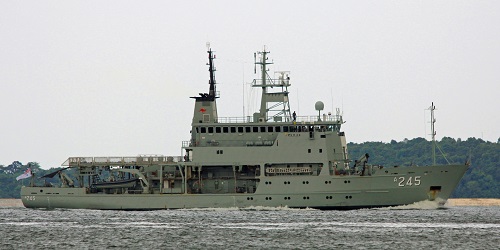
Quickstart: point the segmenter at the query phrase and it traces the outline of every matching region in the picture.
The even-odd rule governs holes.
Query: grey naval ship
[[[393,167],[368,164],[368,153],[354,160],[349,157],[345,134],[340,128],[344,121],[338,108],[335,114],[320,114],[325,105],[318,100],[313,116],[298,116],[290,109],[288,89],[291,85],[288,71],[269,73],[269,52],[265,50],[254,54],[255,68],[261,68],[251,86],[261,90],[260,111],[246,117],[218,117],[216,101],[219,97],[216,86],[214,59],[213,51],[208,48],[209,91],[192,97],[195,101],[190,139],[182,142],[181,156],[141,155],[130,157],[70,157],[62,164],[64,168],[47,175],[32,179],[29,185],[21,188],[21,199],[26,208],[63,208],[86,209],[143,210],[193,208],[272,207],[331,209],[352,209],[404,205],[426,200],[446,201],[463,176],[469,164]],[[35,183],[41,179],[60,177],[60,184],[54,185],[47,181],[43,184]]]

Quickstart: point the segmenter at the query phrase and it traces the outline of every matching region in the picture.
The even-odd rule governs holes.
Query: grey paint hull
[[[255,206],[276,207],[318,208],[323,209],[340,208],[381,207],[408,204],[424,200],[447,199],[467,169],[467,165],[455,165],[420,167],[384,167],[368,164],[368,153],[354,161],[349,158],[345,134],[341,129],[343,118],[338,108],[336,114],[320,115],[325,105],[319,101],[314,106],[319,115],[309,116],[297,116],[295,112],[291,113],[288,100],[290,81],[287,71],[280,71],[278,79],[271,78],[268,73],[268,51],[257,52],[260,58],[255,64],[261,67],[261,79],[255,79],[251,85],[262,90],[260,112],[246,117],[219,117],[216,102],[218,98],[215,80],[214,56],[209,48],[210,87],[208,92],[191,98],[195,101],[189,141],[182,141],[182,156],[141,155],[134,157],[70,157],[62,164],[67,167],[44,177],[58,175],[61,181],[61,187],[36,187],[36,180],[32,179],[31,187],[23,187],[21,191],[22,200],[25,206],[31,208],[63,208],[144,210],[163,209],[249,207]],[[74,170],[73,179],[64,173],[67,169]]]
[[[260,184],[255,193],[227,194],[96,194],[88,193],[86,188],[30,187],[23,187],[21,191],[22,201],[27,208],[59,208],[92,209],[145,210],[191,208],[220,208],[261,206],[266,207],[284,207],[330,209],[342,209],[391,206],[409,204],[420,201],[440,199],[447,200],[467,169],[467,165],[447,165],[445,166],[413,167],[387,168],[379,174],[368,176],[347,175],[343,176],[278,176],[261,178]]]

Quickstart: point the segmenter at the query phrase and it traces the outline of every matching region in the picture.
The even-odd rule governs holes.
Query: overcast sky
[[[189,97],[208,90],[207,41],[216,52],[216,77],[221,97],[218,101],[219,117],[242,116],[258,111],[258,92],[249,86],[253,78],[253,53],[266,47],[275,63],[271,70],[291,70],[291,109],[302,115],[315,115],[314,103],[319,100],[325,102],[325,113],[338,107],[342,109],[346,122],[343,127],[349,142],[404,140],[419,137],[430,139],[429,112],[424,111],[434,102],[436,106],[436,129],[439,140],[444,136],[466,139],[473,137],[495,142],[500,136],[500,1],[17,1],[3,0],[0,4],[0,163],[6,165],[18,160],[25,164],[30,161],[39,162],[43,168],[57,167],[70,156],[135,156],[139,154],[181,155],[181,141],[191,139],[189,134],[194,102]]]

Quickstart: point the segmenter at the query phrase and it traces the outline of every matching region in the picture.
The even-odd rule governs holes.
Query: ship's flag
[[[17,177],[16,178],[17,182],[18,181],[22,179],[28,178],[32,176],[32,173],[30,168],[28,168],[25,172]]]

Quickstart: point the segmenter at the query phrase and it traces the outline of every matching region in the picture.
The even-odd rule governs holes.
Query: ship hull
[[[448,165],[442,166],[383,168],[374,175],[368,176],[349,175],[285,176],[262,177],[255,193],[197,194],[184,193],[180,194],[120,194],[90,193],[87,188],[69,187],[22,187],[21,196],[24,206],[28,208],[44,208],[99,209],[122,210],[148,210],[194,208],[269,207],[311,208],[324,209],[349,209],[394,206],[409,204],[426,200],[435,200],[446,201],[457,185],[468,167],[467,165]]]

